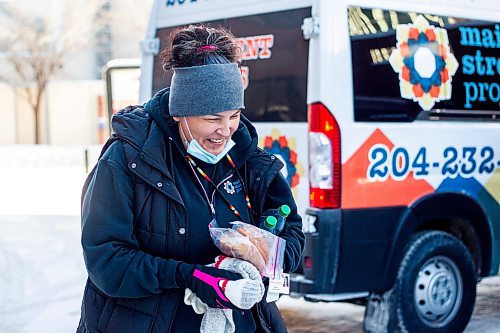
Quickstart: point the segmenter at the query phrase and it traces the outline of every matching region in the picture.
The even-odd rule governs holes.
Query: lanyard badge
[[[221,192],[221,191],[208,175],[203,171],[189,155],[186,155],[185,157],[189,164],[201,187],[211,211],[213,217],[215,217],[215,210],[212,202],[209,198],[207,193],[198,176],[197,172],[210,184],[214,187],[215,191],[217,191],[221,196],[235,216],[241,219],[241,215],[236,209]],[[249,198],[248,193],[244,184],[243,186],[247,208],[251,211],[252,207]],[[235,171],[239,178],[242,179],[232,159],[228,153],[226,156],[230,164]],[[226,191],[230,194],[234,193],[234,187],[227,186],[227,181],[224,187]],[[231,190],[233,193],[230,193]]]

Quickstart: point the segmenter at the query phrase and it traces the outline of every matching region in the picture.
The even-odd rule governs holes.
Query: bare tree
[[[32,109],[35,121],[35,140],[37,144],[42,142],[40,135],[40,117],[42,102],[49,81],[56,73],[62,69],[69,54],[88,44],[93,38],[93,29],[97,28],[106,20],[105,16],[98,14],[107,1],[101,0],[67,0],[63,2],[54,0],[40,0],[36,1],[16,0],[14,1],[0,1],[0,62],[6,65],[1,65],[0,80],[5,82],[14,88],[16,92],[20,92],[22,97]]]

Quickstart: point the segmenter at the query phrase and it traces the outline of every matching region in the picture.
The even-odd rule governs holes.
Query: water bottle
[[[277,223],[275,228],[279,233],[282,229],[283,230],[285,223],[286,219],[289,215],[291,212],[291,210],[289,206],[285,204],[283,205],[281,205],[277,210],[277,216],[275,215],[277,219]]]
[[[264,230],[265,230],[274,234],[276,234],[275,228],[278,221],[275,216],[270,215],[268,216],[264,216],[261,218],[261,222],[259,227]]]
[[[270,209],[266,211],[262,214],[261,221],[261,228],[271,232],[274,234],[278,234],[284,227],[285,222],[287,218],[291,211],[290,207],[285,204],[276,209]],[[274,219],[270,219],[266,224],[266,219],[273,217]],[[277,220],[274,224],[273,220]]]

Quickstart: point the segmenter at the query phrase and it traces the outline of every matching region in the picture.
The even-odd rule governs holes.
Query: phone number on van
[[[395,180],[404,180],[412,171],[414,179],[422,179],[430,173],[440,172],[443,176],[454,178],[460,176],[465,178],[470,177],[475,173],[484,174],[490,174],[494,172],[497,166],[500,166],[500,160],[495,160],[494,150],[491,146],[477,147],[470,146],[459,148],[451,146],[443,149],[442,158],[438,161],[428,161],[427,156],[427,148],[423,147],[419,149],[415,156],[411,156],[406,148],[402,147],[394,147],[391,149],[382,144],[375,144],[369,151],[368,156],[370,163],[367,170],[367,178],[374,181],[385,181],[389,176]]]

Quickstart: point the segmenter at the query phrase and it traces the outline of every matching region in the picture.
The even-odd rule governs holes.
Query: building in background
[[[36,22],[35,31],[52,43],[51,47],[56,48],[71,44],[72,48],[62,56],[53,75],[49,79],[40,104],[38,142],[43,144],[68,145],[99,144],[99,124],[103,122],[99,114],[99,109],[105,101],[105,85],[102,79],[102,67],[112,58],[138,58],[141,54],[140,43],[143,38],[152,2],[151,0],[96,0],[92,1],[74,0],[42,0],[35,2],[24,0],[0,1],[0,69],[0,118],[0,144],[35,144],[35,115],[23,93],[27,84],[13,78],[16,73],[12,70],[8,71],[8,59],[10,43],[1,42],[9,39],[9,30],[15,28],[16,21],[27,20],[31,23]],[[21,57],[29,57],[29,46],[25,52],[20,52]],[[31,66],[20,61],[26,69]]]

